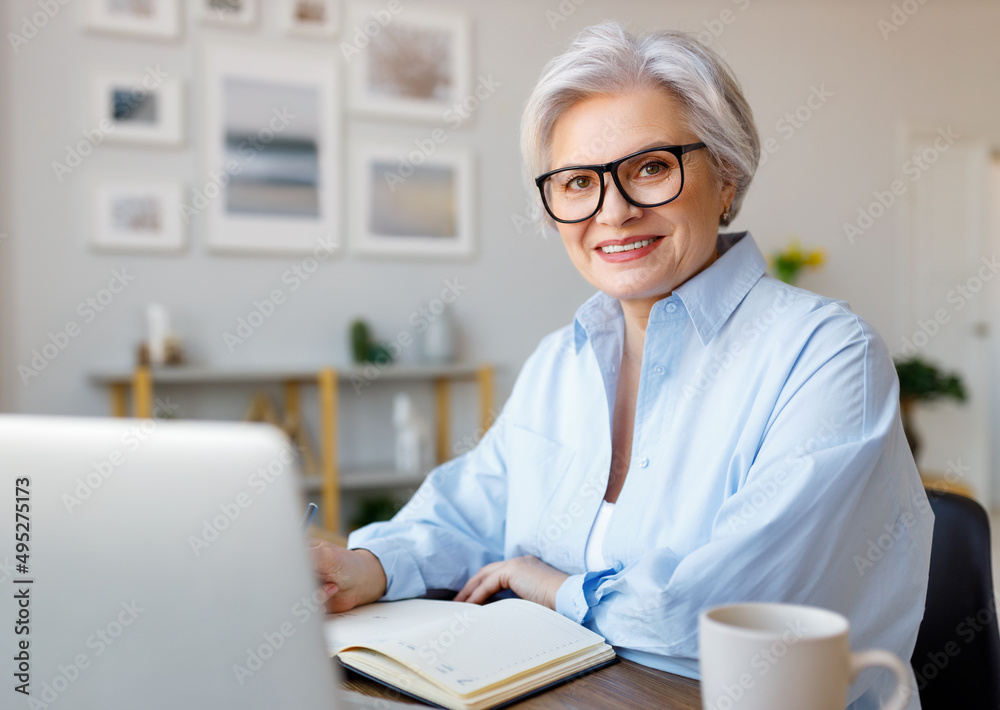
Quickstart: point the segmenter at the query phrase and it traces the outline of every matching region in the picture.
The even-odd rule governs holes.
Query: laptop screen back
[[[5,528],[0,533],[0,623],[4,628],[0,667],[7,707],[59,707],[83,709],[136,708],[335,708],[336,672],[324,649],[321,627],[324,606],[318,601],[300,526],[303,512],[291,444],[274,429],[265,425],[13,416],[0,416],[0,507]]]

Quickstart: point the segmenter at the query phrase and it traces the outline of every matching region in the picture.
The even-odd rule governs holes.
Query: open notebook
[[[543,606],[520,599],[506,599],[483,606],[467,603],[417,599],[377,603],[329,616],[325,628],[329,654],[337,656],[344,665],[410,695],[455,710],[483,710],[505,704],[586,671],[614,661],[615,653],[602,637]]]

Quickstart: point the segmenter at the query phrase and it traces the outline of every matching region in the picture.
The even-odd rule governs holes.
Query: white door
[[[915,425],[923,441],[918,463],[922,472],[965,485],[988,507],[992,502],[991,431],[990,419],[992,392],[988,319],[1000,288],[1000,266],[987,234],[990,163],[987,145],[942,131],[938,133],[909,133],[902,165],[908,187],[902,211],[901,250],[904,261],[900,315],[902,339],[892,347],[894,354],[916,356],[962,378],[968,397],[965,403],[943,400],[918,407]]]

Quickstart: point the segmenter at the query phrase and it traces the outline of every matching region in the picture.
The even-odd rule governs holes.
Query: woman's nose
[[[641,215],[642,209],[628,202],[621,193],[613,179],[609,175],[606,184],[604,198],[600,208],[595,217],[598,223],[616,227]]]

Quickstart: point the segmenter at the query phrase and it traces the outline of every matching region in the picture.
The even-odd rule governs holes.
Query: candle
[[[166,358],[166,341],[169,335],[169,315],[167,310],[162,304],[150,303],[147,308],[148,345],[151,365],[164,365]]]

